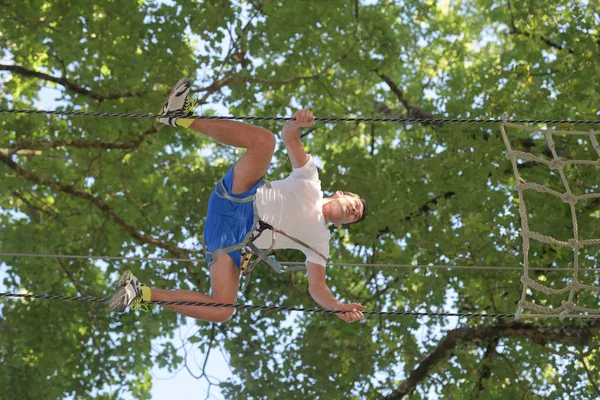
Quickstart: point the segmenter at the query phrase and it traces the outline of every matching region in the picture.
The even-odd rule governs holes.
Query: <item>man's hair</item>
[[[351,192],[341,192],[345,195],[348,195],[353,196],[358,198],[362,204],[363,208],[363,211],[361,216],[355,221],[344,224],[345,225],[349,225],[358,223],[364,220],[366,217],[368,213],[367,203],[366,202],[363,198],[356,194]]]

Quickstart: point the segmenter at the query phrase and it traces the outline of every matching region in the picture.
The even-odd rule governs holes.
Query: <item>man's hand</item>
[[[294,115],[295,120],[289,122],[299,128],[311,127],[314,122],[314,114],[307,108],[296,112]]]
[[[345,311],[347,312],[335,314],[340,318],[348,323],[354,322],[355,321],[364,319],[364,314],[360,311],[366,310],[366,307],[362,305],[354,303],[349,304],[341,304],[333,309],[340,311]]]
[[[314,122],[314,117],[312,112],[308,109],[304,109],[296,112],[293,117],[296,119],[290,121],[284,125],[281,137],[284,143],[295,140],[300,140],[301,132],[301,128],[311,127]]]
[[[336,299],[327,285],[326,280],[325,267],[321,265],[310,262],[307,263],[307,273],[309,284],[309,293],[315,301],[325,309],[339,311],[344,311],[335,315],[347,322],[352,322],[363,319],[364,315],[361,311],[365,310],[365,306],[355,303],[347,304],[343,304]]]

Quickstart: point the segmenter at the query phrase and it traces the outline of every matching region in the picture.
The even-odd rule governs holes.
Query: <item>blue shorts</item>
[[[218,249],[223,249],[230,246],[242,243],[247,233],[253,229],[254,225],[254,201],[240,203],[224,198],[223,192],[232,197],[241,199],[255,195],[257,190],[263,184],[263,177],[249,190],[241,194],[233,194],[232,189],[234,166],[232,166],[225,175],[217,184],[213,190],[209,199],[207,216],[204,228],[204,242],[207,251],[211,253]],[[241,254],[239,249],[228,253],[239,269],[241,262]],[[206,259],[209,266],[214,261],[210,254],[206,254]]]

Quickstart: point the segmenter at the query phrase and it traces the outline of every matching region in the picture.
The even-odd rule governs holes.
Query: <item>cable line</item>
[[[214,303],[194,302],[179,302],[157,301],[143,302],[143,304],[172,305],[213,307],[224,308],[249,309],[264,311],[293,311],[309,313],[330,314],[341,314],[346,312],[344,311],[321,309],[311,309],[295,307],[265,306],[242,304]],[[513,318],[514,314],[504,314],[464,313],[442,312],[421,312],[399,311],[362,311],[363,315],[413,316],[422,317],[434,316],[447,317],[453,316],[474,318],[476,317],[487,318]],[[92,297],[64,296],[39,295],[27,294],[0,293],[0,297],[9,297],[37,299],[68,301],[82,301],[104,303],[109,299]]]
[[[497,119],[479,119],[457,118],[411,118],[407,117],[393,118],[375,118],[353,117],[324,117],[320,118],[315,118],[314,121],[325,122],[362,122],[366,123],[377,122],[400,122],[411,123],[415,122],[426,123],[500,123],[504,122],[515,123],[526,123],[535,124],[539,123],[554,124],[564,123],[589,125],[600,124],[600,120],[568,120],[546,119],[533,120],[529,119],[505,120],[501,118]],[[175,115],[151,114],[117,113],[74,111],[34,110],[10,109],[0,109],[0,113],[21,114],[38,114],[61,115],[102,117],[148,118],[152,119]],[[262,121],[288,121],[296,119],[291,117],[266,117],[244,116],[207,116],[193,115],[184,117],[191,119],[223,120]]]
[[[206,261],[203,259],[161,258],[149,257],[132,257],[110,256],[65,255],[28,253],[0,253],[0,257],[24,257],[47,258],[76,259],[118,260],[169,262],[198,263]],[[402,264],[395,264],[389,263],[385,264],[369,263],[327,263],[326,266],[343,267],[389,268],[412,268],[435,269],[454,269],[477,270],[523,270],[522,267],[485,266],[441,265],[424,265]],[[529,268],[529,270],[536,271],[572,271],[574,268],[562,267],[546,267],[544,268]],[[281,261],[282,264],[293,266],[301,266],[306,264],[303,262],[291,262]],[[600,272],[600,268],[579,268],[578,271]]]

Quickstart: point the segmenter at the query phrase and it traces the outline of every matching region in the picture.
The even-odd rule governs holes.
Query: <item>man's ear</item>
[[[337,197],[335,198],[343,196],[343,192],[339,190],[335,192],[334,197]]]

